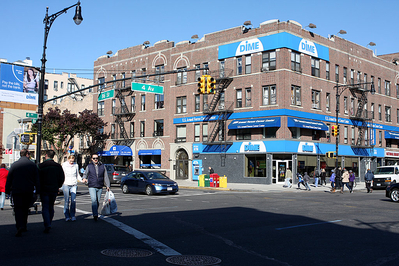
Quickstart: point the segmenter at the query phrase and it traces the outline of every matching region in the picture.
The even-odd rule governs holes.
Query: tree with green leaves
[[[49,108],[47,113],[43,116],[42,135],[43,141],[47,141],[55,152],[59,163],[61,163],[63,157],[67,152],[72,141],[75,136],[85,136],[88,143],[89,148],[86,152],[91,153],[95,151],[96,147],[102,146],[104,142],[109,136],[102,131],[106,125],[106,124],[98,115],[91,110],[86,109],[78,114],[73,114],[67,109],[61,110],[57,107],[55,108]]]

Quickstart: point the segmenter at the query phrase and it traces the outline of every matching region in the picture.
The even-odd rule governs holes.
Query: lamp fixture
[[[150,42],[149,41],[145,41],[143,44],[145,47],[146,48],[149,46]]]
[[[369,42],[368,46],[376,46],[376,43],[372,42]]]
[[[242,29],[243,33],[247,33],[251,28],[252,25],[251,21],[247,20],[249,21],[245,21],[243,24]]]
[[[310,24],[304,28],[308,27],[312,29],[316,28],[318,27],[314,24],[312,23],[308,23]]]
[[[347,32],[346,31],[341,29],[337,34],[342,34],[340,35],[347,34]]]
[[[75,11],[75,17],[74,15],[73,19],[76,25],[80,25],[80,24],[83,20],[81,13],[81,10],[80,1],[78,1]]]

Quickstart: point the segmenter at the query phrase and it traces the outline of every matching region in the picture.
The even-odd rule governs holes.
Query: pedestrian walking
[[[367,168],[367,172],[365,176],[365,183],[367,191],[367,193],[372,193],[373,189],[372,188],[372,183],[374,176],[374,175],[369,168],[368,170]]]
[[[314,172],[314,181],[315,187],[319,187],[318,186],[320,175],[319,170],[316,169]]]
[[[34,191],[39,192],[39,174],[37,166],[29,158],[31,153],[26,149],[20,150],[20,159],[12,164],[7,177],[5,192],[10,195],[12,194],[15,216],[17,232],[15,236],[20,237],[22,233],[27,231],[28,214],[34,195]]]
[[[90,162],[86,168],[85,172],[83,176],[83,182],[87,182],[91,199],[92,207],[92,212],[94,220],[97,221],[98,219],[98,209],[104,184],[104,182],[107,190],[109,192],[110,182],[106,170],[103,164],[99,162],[99,158],[97,154],[92,154],[92,162]]]
[[[297,174],[298,184],[298,188],[296,189],[300,189],[300,185],[302,184],[305,188],[306,190],[306,186],[303,179],[302,175],[298,172]]]
[[[45,156],[45,161],[38,165],[39,170],[40,184],[40,196],[42,204],[42,214],[45,230],[44,228],[44,233],[49,233],[54,215],[54,205],[57,195],[65,180],[64,172],[62,166],[53,160],[55,154],[54,150],[47,150]]]
[[[0,165],[0,209],[3,210],[4,210],[5,196],[5,187],[7,179],[8,173],[9,172],[6,168],[6,166],[4,163]]]
[[[291,188],[292,186],[291,182],[292,178],[292,171],[288,168],[287,167],[286,174],[286,175],[284,187],[286,187]]]
[[[332,173],[330,177],[331,190],[330,190],[333,194],[335,191],[335,173],[333,169],[331,172]]]
[[[210,166],[208,168],[209,175],[213,174],[214,173],[214,169]]]
[[[325,186],[326,184],[326,172],[324,168],[322,168],[320,176],[321,178],[321,185],[323,185],[323,182]]]
[[[340,166],[335,172],[335,189],[340,188],[340,192],[343,193],[342,176],[342,171]]]
[[[344,172],[342,176],[342,184],[343,182],[342,190],[342,194],[344,190],[345,185],[349,190],[351,193],[351,188],[349,184],[349,176],[350,178],[349,172],[345,169],[344,168]]]
[[[76,214],[76,196],[78,180],[81,181],[81,177],[80,177],[78,164],[74,162],[76,157],[73,155],[69,155],[67,160],[62,165],[63,170],[65,175],[65,179],[64,183],[62,187],[64,198],[64,215],[66,221],[76,221],[75,212]]]
[[[309,185],[310,179],[310,177],[307,172],[305,172],[303,178],[305,186],[305,188],[309,191],[311,190]]]
[[[351,188],[351,193],[353,193],[353,191],[355,183],[355,174],[351,171],[353,170],[349,170],[349,184]]]

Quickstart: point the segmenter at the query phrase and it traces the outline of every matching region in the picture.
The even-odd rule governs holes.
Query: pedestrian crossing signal
[[[336,152],[334,152],[330,151],[332,152],[327,152],[326,155],[327,158],[336,158],[335,153]]]

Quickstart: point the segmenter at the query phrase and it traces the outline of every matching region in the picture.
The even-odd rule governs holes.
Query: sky
[[[148,0],[144,1],[124,0],[81,0],[83,22],[78,26],[72,21],[76,8],[71,8],[67,13],[59,16],[53,23],[48,36],[46,56],[46,72],[57,73],[66,72],[75,73],[80,77],[93,78],[93,66],[96,59],[111,50],[114,54],[119,50],[138,45],[148,40],[151,46],[162,39],[177,42],[188,40],[196,34],[201,38],[206,34],[243,25],[244,21],[251,21],[254,29],[261,23],[271,19],[283,21],[292,20],[299,22],[304,27],[311,23],[318,27],[311,32],[326,37],[337,34],[342,28],[348,33],[340,37],[366,47],[371,41],[377,44],[373,47],[367,46],[379,55],[399,52],[398,16],[399,0],[338,0],[334,1],[316,0],[297,1],[289,0],[270,1],[266,0],[250,1],[226,0],[187,0],[183,1],[171,0]],[[43,50],[44,32],[43,19],[49,6],[49,16],[75,4],[78,0],[0,0],[0,58],[13,62],[30,57],[34,66],[40,67]]]

